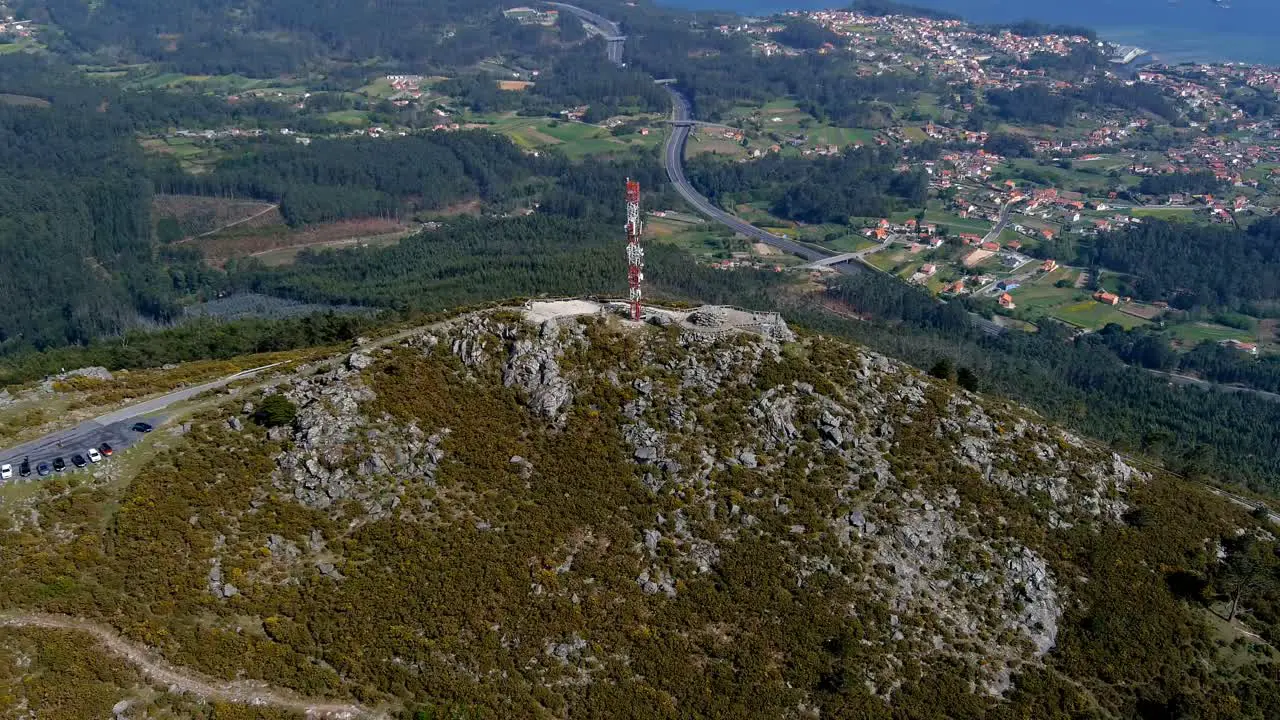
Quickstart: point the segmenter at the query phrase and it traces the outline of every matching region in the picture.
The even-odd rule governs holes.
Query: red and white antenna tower
[[[626,184],[627,223],[626,228],[628,243],[627,247],[629,296],[632,319],[638,322],[641,318],[641,306],[644,259],[644,251],[640,243],[642,228],[640,216],[640,186],[638,182],[627,179]]]

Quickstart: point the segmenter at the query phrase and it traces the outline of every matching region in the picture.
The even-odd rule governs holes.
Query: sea
[[[1174,64],[1184,62],[1244,62],[1280,66],[1280,0],[1071,0],[906,0],[910,4],[945,10],[975,22],[998,22],[1028,20],[1093,27],[1103,39],[1119,44],[1139,46],[1153,53],[1150,61]],[[791,9],[816,9],[847,6],[851,3],[831,0],[656,0],[661,4],[695,10],[721,9],[748,15],[764,15]]]

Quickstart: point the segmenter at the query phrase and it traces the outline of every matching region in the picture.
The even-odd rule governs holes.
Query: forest
[[[515,110],[524,115],[542,115],[559,116],[561,111],[580,106],[589,106],[583,121],[597,123],[619,114],[641,112],[664,112],[669,109],[670,101],[665,91],[647,74],[600,61],[603,50],[598,40],[569,50],[555,58],[549,69],[541,71],[536,83],[524,92],[505,91],[498,88],[492,75],[487,73],[464,74],[441,83],[436,89],[455,98],[474,111],[484,113]]]
[[[1166,196],[1178,193],[1195,195],[1214,194],[1221,193],[1227,186],[1211,172],[1205,171],[1198,172],[1151,175],[1143,178],[1137,188],[1140,193],[1155,196]]]
[[[242,154],[222,160],[212,172],[194,176],[172,164],[154,178],[159,192],[246,197],[279,202],[285,219],[294,226],[352,217],[401,216],[423,210],[436,210],[464,199],[496,200],[535,174],[556,176],[563,166],[523,153],[506,137],[482,131],[430,133],[394,138],[318,139],[304,146],[289,138],[271,138],[246,148]]]
[[[1179,117],[1179,111],[1162,93],[1158,87],[1146,83],[1136,82],[1131,85],[1101,81],[1083,85],[1068,93],[1053,92],[1043,85],[1027,85],[1010,90],[995,90],[987,93],[987,100],[997,117],[1007,121],[1058,126],[1066,125],[1078,112],[1114,109],[1126,111],[1146,111],[1171,122]]]
[[[175,3],[162,0],[117,0],[99,5],[78,0],[18,0],[15,9],[38,22],[53,21],[60,29],[50,49],[72,60],[90,64],[143,61],[165,63],[177,71],[194,74],[238,73],[254,78],[296,73],[331,60],[382,57],[417,70],[466,66],[500,51],[537,54],[544,52],[553,30],[506,20],[500,11],[510,4],[494,0],[386,0],[378,3],[376,14],[360,3],[269,0],[249,5],[235,0],[210,0],[198,3]]]
[[[744,164],[719,160],[705,155],[694,159],[686,168],[691,182],[708,197],[715,199],[731,195],[770,202],[774,215],[808,223],[849,223],[852,217],[882,217],[901,209],[922,207],[927,197],[928,181],[924,171],[898,172],[896,153],[888,150],[866,149],[848,149],[839,155],[810,159],[771,155],[757,162]]]
[[[1165,300],[1175,307],[1185,309],[1204,307],[1238,309],[1247,303],[1280,299],[1280,218],[1270,216],[1243,230],[1152,220],[1115,232],[1102,234],[1092,242],[1082,243],[1078,259],[1082,265],[1106,267],[1134,276],[1131,289],[1134,296],[1146,300]]]

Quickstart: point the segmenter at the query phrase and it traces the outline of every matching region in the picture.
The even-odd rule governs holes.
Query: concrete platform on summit
[[[643,321],[658,326],[676,325],[686,330],[710,335],[738,331],[754,332],[783,339],[789,339],[793,336],[780,314],[769,312],[754,312],[727,306],[704,306],[690,310],[677,310],[643,305]],[[523,311],[527,320],[540,324],[544,322],[588,315],[608,314],[626,318],[630,307],[622,301],[600,302],[591,300],[571,299],[572,300],[532,301],[525,304]]]

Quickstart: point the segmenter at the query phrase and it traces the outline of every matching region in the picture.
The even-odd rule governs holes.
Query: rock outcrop
[[[511,392],[547,433],[567,432],[573,408],[612,393],[625,399],[615,411],[591,404],[589,414],[616,412],[620,456],[631,463],[636,490],[665,508],[635,528],[633,546],[621,550],[630,565],[631,591],[648,602],[677,601],[685,584],[718,572],[726,552],[746,538],[765,539],[787,558],[788,582],[801,588],[820,582],[848,587],[876,613],[849,607],[875,652],[865,680],[870,691],[889,700],[900,683],[904,658],[969,665],[980,691],[997,695],[1009,689],[1012,676],[1053,649],[1068,598],[1056,569],[1037,549],[1003,534],[1006,518],[989,514],[991,505],[1026,508],[1049,527],[1118,522],[1127,509],[1126,494],[1147,478],[1122,460],[1012,408],[997,408],[881,356],[820,339],[798,340],[778,317],[711,307],[659,329],[622,325],[604,315],[552,319],[534,325],[493,313],[466,316],[404,342],[405,349],[436,359],[446,353],[460,383],[494,383]],[[356,352],[333,368],[280,388],[300,408],[294,426],[276,437],[284,442],[273,481],[276,489],[308,507],[330,512],[351,500],[363,506],[367,523],[394,517],[409,487],[435,488],[451,442],[450,429],[395,421],[372,410],[375,394],[365,379],[384,361],[378,352]],[[592,586],[574,581],[579,572],[574,549],[545,566],[559,579],[532,582],[533,594],[577,604]],[[340,583],[346,576],[333,561],[277,535],[265,544],[273,562],[305,563],[322,577]],[[575,669],[572,682],[590,682],[581,635],[545,639],[545,660]],[[625,363],[600,366],[594,345],[611,335],[636,334]],[[530,488],[541,482],[538,461],[504,453],[504,464]],[[225,600],[241,590],[226,582],[215,564],[208,577],[212,594]],[[454,514],[480,533],[504,532],[489,519],[460,510]],[[821,370],[810,365],[809,356],[823,357]]]

